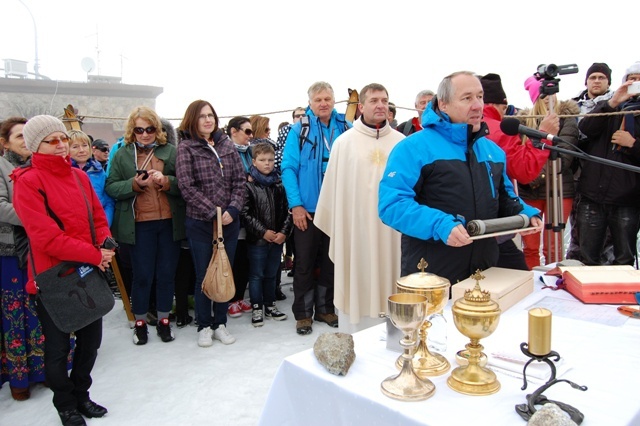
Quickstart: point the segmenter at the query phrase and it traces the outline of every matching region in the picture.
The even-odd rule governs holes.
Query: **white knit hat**
[[[628,78],[629,75],[634,74],[640,74],[640,61],[638,61],[634,63],[626,70],[622,80],[622,83],[626,82]]]
[[[60,132],[67,134],[64,124],[58,118],[48,115],[38,115],[28,120],[23,129],[23,134],[27,148],[32,152],[36,152],[40,144],[46,137],[55,132]]]

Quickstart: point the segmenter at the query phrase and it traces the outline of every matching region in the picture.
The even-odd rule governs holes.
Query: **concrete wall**
[[[89,83],[61,82],[49,80],[37,80],[6,78],[0,78],[0,121],[7,117],[16,115],[29,118],[41,114],[49,114],[62,118],[64,114],[64,108],[71,104],[77,112],[77,116],[84,117],[83,123],[104,123],[100,125],[83,127],[89,133],[96,138],[100,138],[112,143],[121,135],[123,130],[124,120],[117,118],[126,118],[134,107],[144,105],[155,109],[156,99],[163,91],[162,87],[119,84],[115,83]],[[104,124],[111,124],[113,129],[111,133]]]

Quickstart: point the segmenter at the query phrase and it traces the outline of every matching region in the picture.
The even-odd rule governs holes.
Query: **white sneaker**
[[[223,344],[227,345],[232,344],[236,341],[235,337],[234,337],[229,333],[224,324],[221,324],[217,329],[213,331],[213,338],[218,340],[222,342]]]
[[[201,347],[209,347],[213,345],[213,341],[212,339],[214,331],[209,327],[204,328],[198,332],[198,345]]]

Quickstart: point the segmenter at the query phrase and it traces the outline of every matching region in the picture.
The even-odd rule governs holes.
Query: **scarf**
[[[279,182],[280,182],[280,177],[276,170],[272,171],[269,175],[265,175],[260,172],[252,165],[250,169],[250,174],[254,181],[260,185],[265,187],[269,187]]]
[[[148,150],[156,147],[157,145],[158,147],[157,141],[155,141],[152,143],[148,145],[141,144],[140,142],[136,141],[135,142],[136,146],[141,149],[146,150]]]
[[[3,157],[7,160],[13,165],[17,167],[25,164],[28,160],[29,159],[25,160],[20,156],[14,152],[7,149],[4,153]]]

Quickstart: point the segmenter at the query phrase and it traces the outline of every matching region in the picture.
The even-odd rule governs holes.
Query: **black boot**
[[[286,300],[287,298],[287,297],[282,291],[281,286],[277,286],[276,289],[276,300],[279,301]]]
[[[108,411],[106,408],[101,406],[90,400],[86,401],[78,404],[78,411],[86,417],[90,418],[103,417]]]
[[[76,408],[71,410],[63,411],[58,413],[60,417],[63,426],[86,426],[86,422],[80,413]]]

